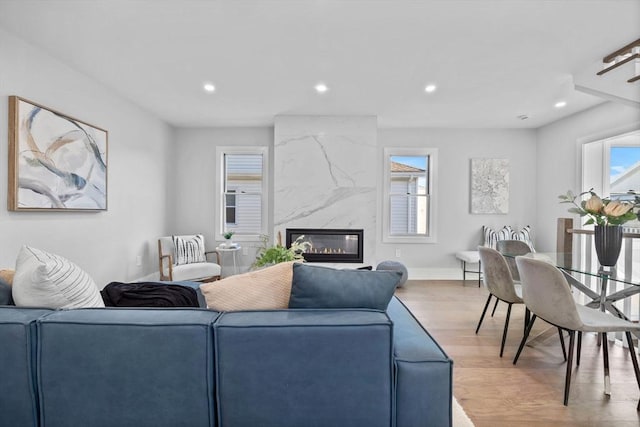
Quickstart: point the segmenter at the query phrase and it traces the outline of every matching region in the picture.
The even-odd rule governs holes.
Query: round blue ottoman
[[[383,261],[377,265],[376,270],[383,270],[398,271],[402,273],[402,275],[397,287],[402,287],[407,280],[408,276],[408,272],[406,267],[401,263],[396,261],[386,260],[388,261]]]

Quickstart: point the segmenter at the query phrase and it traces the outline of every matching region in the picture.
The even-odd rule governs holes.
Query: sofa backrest
[[[213,371],[209,368],[214,359],[211,326],[220,313],[199,309],[108,309],[82,309],[57,311],[37,320],[38,340],[38,387],[40,399],[40,418],[47,427],[65,427],[75,425],[100,426],[141,426],[170,427],[182,425],[215,426]]]
[[[215,366],[218,403],[218,418],[222,426],[263,426],[298,427],[307,425],[388,427],[393,425],[393,390],[392,325],[386,313],[373,310],[294,309],[278,311],[234,312],[223,313],[214,325],[216,353]]]

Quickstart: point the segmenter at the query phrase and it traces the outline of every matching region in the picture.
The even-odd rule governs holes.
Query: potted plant
[[[595,248],[600,264],[604,266],[615,266],[621,249],[623,234],[621,225],[631,220],[640,219],[639,207],[640,209],[640,197],[636,195],[634,201],[620,201],[600,197],[591,189],[577,195],[570,191],[563,195],[558,196],[562,203],[570,203],[574,205],[568,211],[588,218],[584,225],[594,224]],[[581,200],[586,194],[590,196],[587,200]],[[580,204],[576,201],[580,198]]]
[[[235,233],[232,231],[226,231],[223,235],[224,239],[225,237],[226,244],[225,242],[225,247],[232,247],[233,245],[233,243],[231,239],[232,237]]]
[[[310,247],[310,243],[302,241],[304,235],[299,236],[292,244],[290,248],[287,248],[280,243],[270,246],[268,246],[269,236],[263,234],[260,238],[262,243],[262,247],[258,253],[255,261],[252,267],[256,269],[272,265],[279,263],[304,259],[302,254]]]

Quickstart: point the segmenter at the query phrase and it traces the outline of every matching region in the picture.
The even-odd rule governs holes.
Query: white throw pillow
[[[18,254],[13,282],[12,291],[13,298],[17,306],[60,308],[104,307],[104,303],[96,284],[90,276],[76,265],[64,258],[32,247],[23,246]]]
[[[173,240],[175,251],[175,257],[174,264],[178,265],[203,262],[206,262],[204,238],[203,235],[194,235],[192,236],[173,236]]]

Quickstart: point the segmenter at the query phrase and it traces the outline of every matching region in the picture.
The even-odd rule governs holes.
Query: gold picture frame
[[[107,211],[107,171],[108,131],[26,99],[16,96],[9,96],[9,149],[8,210],[16,211]]]

